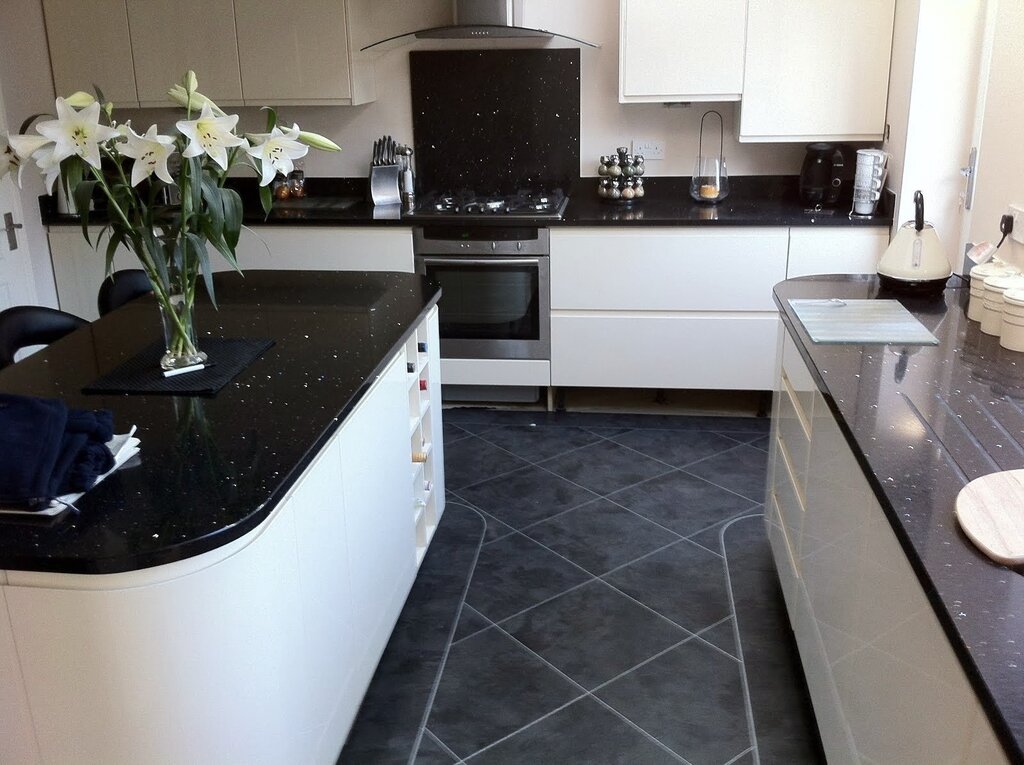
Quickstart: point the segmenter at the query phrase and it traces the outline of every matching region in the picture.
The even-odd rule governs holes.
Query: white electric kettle
[[[879,262],[877,269],[882,287],[895,291],[910,292],[918,294],[940,292],[953,272],[943,246],[933,226],[924,221],[924,203],[922,191],[914,192],[915,219],[902,224]]]

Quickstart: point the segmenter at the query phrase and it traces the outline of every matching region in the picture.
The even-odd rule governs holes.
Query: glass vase
[[[160,362],[161,368],[165,370],[173,370],[205,363],[208,354],[198,349],[196,338],[194,307],[191,301],[187,301],[183,295],[170,295],[166,300],[159,300],[165,343],[165,352]]]

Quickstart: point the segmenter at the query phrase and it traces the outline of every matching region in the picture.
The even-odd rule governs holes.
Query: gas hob
[[[469,191],[454,193],[427,193],[420,198],[412,215],[417,218],[422,218],[440,222],[477,220],[486,221],[497,221],[524,218],[547,220],[561,220],[568,203],[568,197],[559,189],[548,191],[522,190],[510,195],[496,194],[480,194]]]

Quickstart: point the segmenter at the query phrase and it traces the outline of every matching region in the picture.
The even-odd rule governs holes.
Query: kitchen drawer
[[[780,521],[780,509],[773,495],[770,499],[765,517],[766,529],[781,587],[789,613],[794,612],[798,606],[797,600],[798,596],[799,574],[786,530]]]
[[[807,439],[811,438],[811,429],[814,399],[818,395],[817,386],[813,378],[790,335],[785,331],[782,341],[782,373],[790,388],[796,414],[799,418]]]
[[[807,275],[875,273],[878,260],[889,244],[889,231],[886,227],[855,229],[833,229],[799,228],[793,227],[790,232],[788,270],[788,279]]]
[[[551,304],[553,309],[580,310],[725,311],[773,311],[772,287],[786,278],[788,232],[786,228],[730,228],[713,231],[631,227],[627,229],[559,229],[551,231]]]
[[[786,531],[795,560],[799,559],[801,538],[805,516],[805,502],[803,489],[798,487],[798,481],[785,446],[780,439],[777,443],[777,457],[771,480],[770,490],[779,510],[781,523]],[[794,562],[794,568],[799,569],[799,565]]]
[[[778,317],[773,313],[747,313],[716,314],[648,312],[577,312],[557,311],[552,313],[551,332],[552,336],[551,381],[556,386],[725,389],[771,390],[775,364],[775,345]]]

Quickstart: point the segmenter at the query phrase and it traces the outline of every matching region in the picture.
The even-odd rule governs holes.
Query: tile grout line
[[[456,760],[455,765],[460,765],[465,761],[452,750],[435,734],[427,728],[424,728],[424,735],[428,736],[435,743],[442,748],[443,751]]]
[[[496,625],[498,630],[518,644],[526,651],[568,682],[583,691],[583,695],[562,707],[563,709],[571,704],[588,697],[607,709],[665,751],[686,765],[691,765],[687,760],[653,736],[634,722],[593,694],[582,685],[561,670],[516,637],[503,629],[500,625]],[[550,713],[541,718],[476,752],[465,759],[467,760],[494,746],[501,741],[509,738],[554,713]]]
[[[561,705],[553,709],[536,719],[475,751],[463,759],[466,763],[486,751],[512,738],[554,715],[562,711],[572,705],[586,698],[587,694],[585,692],[580,695]],[[498,628],[504,634],[508,634]]]
[[[753,714],[749,685],[743,651],[741,635],[739,629],[739,621],[735,605],[735,601],[724,538],[725,532],[733,523],[750,518],[764,517],[756,515],[738,517],[721,528],[719,536],[723,554],[723,563],[730,603],[734,618],[733,628],[737,652],[740,665],[745,708],[748,724],[748,729],[754,761],[754,765],[760,765],[760,757],[756,734],[756,727]]]
[[[423,733],[426,729],[427,725],[439,687],[443,677],[444,671],[461,615],[473,577],[486,534],[486,518],[480,516],[484,525],[469,572],[460,597],[459,611],[455,619],[448,636],[447,644],[440,658],[439,664],[434,676],[433,682],[409,759],[408,764],[413,765],[421,744]],[[478,512],[470,507],[466,507],[472,512]]]
[[[749,753],[753,754],[754,750],[752,746],[737,755],[725,763],[723,765],[732,765],[737,762],[743,757]]]

